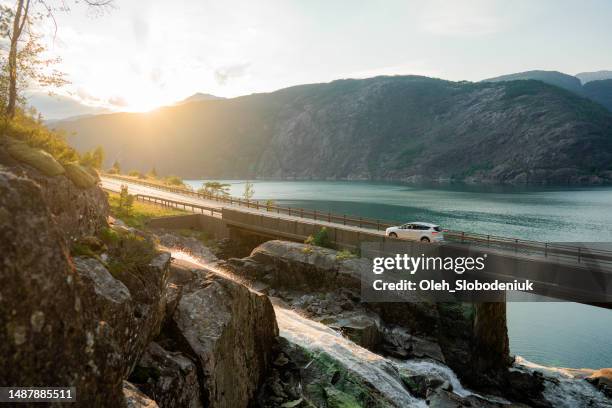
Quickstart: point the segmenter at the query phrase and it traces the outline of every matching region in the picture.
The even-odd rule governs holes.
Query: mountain
[[[605,80],[597,80],[591,81],[583,85],[584,91],[586,96],[591,99],[599,103],[604,106],[609,110],[612,111],[612,79]]]
[[[585,72],[574,75],[581,80],[582,84],[585,84],[594,81],[612,79],[612,71],[606,70],[600,70],[602,71],[589,72]]]
[[[44,119],[50,122],[61,120],[68,117],[74,117],[88,115],[92,115],[109,112],[109,110],[101,107],[94,107],[86,105],[70,97],[62,95],[50,95],[46,93],[35,92],[27,95],[28,103],[43,115]]]
[[[556,71],[550,71],[534,70],[518,73],[510,74],[483,80],[486,82],[495,82],[521,80],[537,80],[574,92],[578,94],[582,94],[582,84],[580,80],[573,76]]]
[[[239,178],[358,179],[414,181],[447,179],[499,183],[547,182],[551,183],[610,182],[612,178],[612,114],[596,103],[540,81],[478,82],[455,82],[416,76],[396,76],[356,80],[352,79],[287,88],[271,93],[169,107],[145,114],[133,113],[108,114],[61,123],[65,130],[76,133],[67,140],[79,150],[88,150],[100,145],[107,151],[107,165],[117,158],[124,169],[147,170],[154,166],[162,174],[177,174],[187,178]]]
[[[179,102],[178,103],[178,104],[194,102],[199,102],[203,101],[216,100],[224,99],[226,98],[216,96],[211,94],[201,93],[195,93],[189,97]]]

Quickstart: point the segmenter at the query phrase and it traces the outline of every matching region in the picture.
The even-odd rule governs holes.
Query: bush
[[[118,209],[117,211],[119,216],[125,216],[129,217],[132,212],[134,200],[134,196],[130,194],[127,186],[122,184],[121,191],[119,197]]]
[[[185,185],[183,181],[179,176],[175,176],[171,175],[172,176],[167,176],[164,180],[165,183],[169,185],[174,186],[184,187]]]
[[[357,255],[350,251],[345,249],[342,250],[337,252],[336,256],[336,260],[341,261],[342,261],[355,258],[357,257]]]
[[[313,237],[312,235],[307,238],[305,242],[306,244],[318,246],[328,248],[333,248],[333,246],[326,227],[322,227]]]

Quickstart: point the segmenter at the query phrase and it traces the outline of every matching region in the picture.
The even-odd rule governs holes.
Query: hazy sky
[[[227,97],[274,90],[292,85],[352,77],[367,77],[382,74],[418,74],[456,80],[479,80],[496,75],[533,69],[557,70],[572,74],[579,72],[612,68],[612,0],[550,0],[398,1],[320,0],[220,1],[116,0],[117,8],[95,18],[82,5],[74,5],[70,13],[58,15],[58,31],[50,51],[64,58],[61,67],[73,83],[63,91],[82,103],[118,110],[145,110],[176,101],[199,91]],[[45,112],[47,101],[38,106]]]

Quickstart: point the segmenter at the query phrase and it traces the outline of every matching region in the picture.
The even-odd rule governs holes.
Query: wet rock
[[[123,381],[123,387],[124,403],[127,408],[159,408],[158,404],[154,401],[141,392],[141,391],[128,381]]]
[[[430,408],[461,408],[465,407],[478,408],[486,408],[503,407],[503,404],[488,401],[474,396],[462,397],[453,393],[449,390],[446,390],[442,387],[441,387],[431,391],[427,397],[426,402]]]
[[[345,312],[347,313],[332,315],[335,316],[324,319],[325,324],[332,328],[339,330],[345,336],[357,344],[365,348],[372,350],[376,349],[380,343],[383,337],[381,331],[382,324],[378,316],[371,313]]]
[[[608,397],[612,399],[612,368],[605,368],[596,371],[587,378],[585,379],[592,384]]]
[[[272,305],[267,297],[251,291],[243,285],[211,273],[201,272],[200,276],[183,288],[183,292],[172,318],[173,336],[187,354],[193,356],[202,373],[202,397],[205,406],[216,407],[246,407],[256,391],[270,365],[272,358],[271,351],[278,333],[274,311]]]
[[[198,408],[202,407],[197,370],[195,363],[185,355],[179,352],[171,352],[163,348],[158,344],[152,341],[145,351],[130,377],[130,381],[138,385],[139,389],[158,403],[161,408],[177,407]]]
[[[429,358],[440,362],[445,363],[445,358],[438,343],[433,340],[411,335],[406,329],[398,326],[385,327],[383,334],[384,342],[383,349],[389,354],[399,358]]]
[[[212,262],[217,261],[217,258],[211,250],[211,249],[206,246],[198,239],[192,236],[186,236],[176,233],[161,232],[163,233],[158,234],[159,244],[168,248],[178,249],[190,254],[196,258],[201,260],[204,262]]]

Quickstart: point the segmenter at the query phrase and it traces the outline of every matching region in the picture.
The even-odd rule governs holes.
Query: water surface
[[[416,187],[402,184],[335,181],[254,181],[255,199],[271,199],[283,206],[299,207],[400,222],[423,221],[435,223],[450,229],[552,242],[612,242],[612,187],[573,188],[565,187],[530,188],[469,186],[457,185],[446,187]],[[586,367],[593,368],[612,367],[612,311],[569,302],[516,302],[508,304],[508,324],[511,352],[539,364],[577,368]],[[244,181],[225,181],[231,184],[231,195],[240,196],[244,189]],[[189,181],[192,186],[199,187],[203,181]]]

